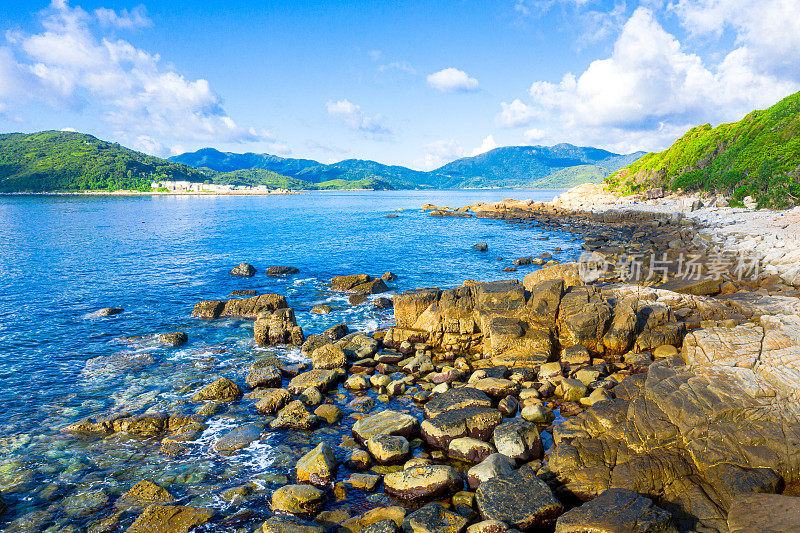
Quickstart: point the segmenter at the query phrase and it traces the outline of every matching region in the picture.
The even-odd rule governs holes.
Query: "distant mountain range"
[[[245,170],[265,170],[314,184],[329,183],[333,181],[373,184],[372,188],[404,189],[409,188],[565,188],[589,181],[599,182],[614,171],[637,160],[644,152],[622,155],[595,148],[579,147],[568,144],[559,144],[554,146],[523,146],[498,148],[476,156],[459,159],[429,172],[418,171],[395,165],[386,165],[368,160],[351,159],[332,164],[324,164],[313,160],[287,158],[266,154],[221,152],[212,148],[208,148],[168,158],[173,162],[223,173]]]
[[[598,182],[616,170],[638,159],[643,152],[622,155],[595,148],[576,147],[572,145],[503,147],[472,157],[460,159],[429,172],[418,171],[401,166],[383,164],[367,160],[351,159],[332,164],[323,164],[313,160],[287,158],[266,154],[222,152],[209,148],[164,159],[147,155],[83,133],[60,131],[46,131],[30,134],[0,134],[0,192],[34,192],[131,189],[147,191],[152,181],[175,180],[244,185],[264,185],[269,188],[300,189],[411,189],[439,188],[567,188],[584,182]]]

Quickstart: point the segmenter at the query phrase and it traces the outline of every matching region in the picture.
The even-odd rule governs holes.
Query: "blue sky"
[[[237,152],[252,151],[329,161],[356,157],[426,169],[502,145],[573,143],[624,152],[663,149],[694,124],[737,120],[750,109],[766,107],[800,88],[800,0],[543,0],[352,2],[254,2],[74,1],[55,0],[51,3],[23,1],[4,7],[0,22],[0,131],[30,131],[73,128],[160,156],[211,146]]]

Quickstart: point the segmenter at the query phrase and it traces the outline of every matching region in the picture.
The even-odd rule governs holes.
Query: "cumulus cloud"
[[[458,158],[464,157],[464,149],[460,143],[452,139],[450,140],[440,140],[428,144],[423,147],[426,153],[421,159],[414,161],[413,166],[418,169],[428,171],[433,170]]]
[[[523,126],[530,124],[537,116],[537,112],[535,108],[526,104],[519,99],[516,99],[510,103],[502,102],[501,105],[502,110],[495,118],[495,122],[497,126],[505,128],[511,128]]]
[[[146,9],[142,4],[130,10],[124,9],[119,12],[106,8],[99,8],[94,11],[94,14],[102,26],[128,30],[152,26],[153,22],[147,15]]]
[[[450,67],[427,76],[427,83],[432,87],[443,92],[467,92],[476,91],[479,85],[478,80],[470,77],[467,73],[461,70]]]
[[[364,113],[359,106],[346,99],[336,101],[329,101],[325,104],[329,115],[340,118],[351,130],[366,134],[374,137],[390,135],[391,131],[383,125],[383,117],[380,115],[371,116]]]
[[[686,50],[676,37],[663,29],[650,9],[638,8],[624,25],[609,57],[594,61],[580,76],[567,72],[559,83],[539,81],[532,84],[528,92],[534,103],[531,107],[542,115],[530,123],[559,125],[561,137],[571,142],[604,146],[614,149],[641,148],[660,149],[693,125],[709,121],[714,123],[737,119],[751,109],[768,106],[800,88],[797,77],[781,76],[774,70],[767,69],[749,45],[738,46],[716,64],[706,64],[701,57]],[[509,117],[515,117],[522,113],[508,113]],[[503,103],[503,112],[511,107]],[[795,46],[794,57],[800,50]]]
[[[498,146],[494,139],[493,135],[490,134],[482,140],[481,144],[478,147],[474,148],[470,154],[470,156],[475,156],[489,151],[494,149],[498,147]]]
[[[527,143],[531,144],[540,141],[546,137],[546,131],[542,129],[535,128],[531,128],[524,132],[524,137]]]
[[[423,157],[413,162],[412,166],[417,169],[428,171],[433,170],[453,161],[467,156],[472,157],[489,151],[498,147],[492,134],[484,138],[479,146],[468,152],[463,148],[462,144],[455,140],[440,140],[426,145],[422,148],[426,152]]]
[[[222,100],[210,87],[208,81],[187,79],[173,68],[162,63],[159,55],[135,47],[127,41],[103,35],[100,31],[104,25],[119,28],[132,28],[147,26],[149,22],[143,7],[117,13],[110,10],[97,9],[94,17],[79,7],[72,7],[64,0],[53,0],[49,8],[40,15],[43,32],[31,34],[16,32],[7,34],[8,47],[0,48],[0,101],[13,103],[36,102],[78,110],[97,106],[102,116],[122,139],[164,152],[161,143],[168,140],[229,142],[274,141],[274,137],[267,131],[241,127],[222,109]],[[146,139],[161,139],[157,146]]]

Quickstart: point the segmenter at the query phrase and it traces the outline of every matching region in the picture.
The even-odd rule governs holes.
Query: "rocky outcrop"
[[[677,528],[671,523],[671,513],[653,504],[652,500],[627,489],[608,489],[593,500],[571,510],[559,517],[556,524],[555,533],[582,533],[589,531],[596,533],[677,533]]]
[[[389,290],[383,279],[377,278],[364,274],[352,275],[338,276],[331,279],[331,290],[341,292],[349,292],[363,294],[376,294],[386,292]]]
[[[260,312],[270,312],[288,307],[285,297],[277,294],[264,294],[247,298],[233,299],[226,301],[213,300],[209,301],[201,301],[196,304],[192,313],[193,317],[209,319],[215,319],[221,317],[256,318]]]
[[[785,436],[800,434],[800,413],[793,395],[784,392],[751,368],[732,366],[732,362],[716,364],[698,360],[699,353],[714,354],[714,349],[700,350],[705,338],[719,339],[719,333],[696,332],[683,354],[691,363],[688,367],[679,356],[652,363],[646,376],[640,379],[628,379],[615,389],[616,399],[599,403],[554,428],[555,445],[549,451],[549,467],[575,495],[589,499],[610,488],[625,488],[651,497],[660,506],[672,512],[682,527],[727,531],[726,515],[734,495],[751,492],[774,492],[785,482],[794,481],[800,468],[800,445]],[[760,343],[752,344],[745,338],[736,357],[761,353]],[[738,338],[737,332],[730,331],[729,340]],[[752,334],[748,326],[742,333]]]
[[[192,401],[197,402],[211,400],[221,402],[232,402],[237,400],[242,397],[242,392],[238,385],[229,379],[224,377],[218,379],[210,384],[197,391],[192,397]]]
[[[323,503],[324,499],[324,492],[317,488],[307,485],[286,485],[276,490],[272,495],[271,504],[273,512],[289,514],[301,516],[309,516],[314,514],[319,510]]]

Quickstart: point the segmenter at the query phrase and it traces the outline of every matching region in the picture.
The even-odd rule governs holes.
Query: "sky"
[[[272,1],[194,1],[54,0],[50,3],[24,0],[4,3],[0,19],[0,132],[30,132],[53,129],[78,130],[154,155],[167,156],[206,147],[235,152],[257,152],[329,162],[359,157],[428,171],[453,160],[509,145],[549,145],[565,142],[623,153],[664,149],[694,125],[737,121],[751,110],[768,107],[800,89],[800,0],[582,0]]]

